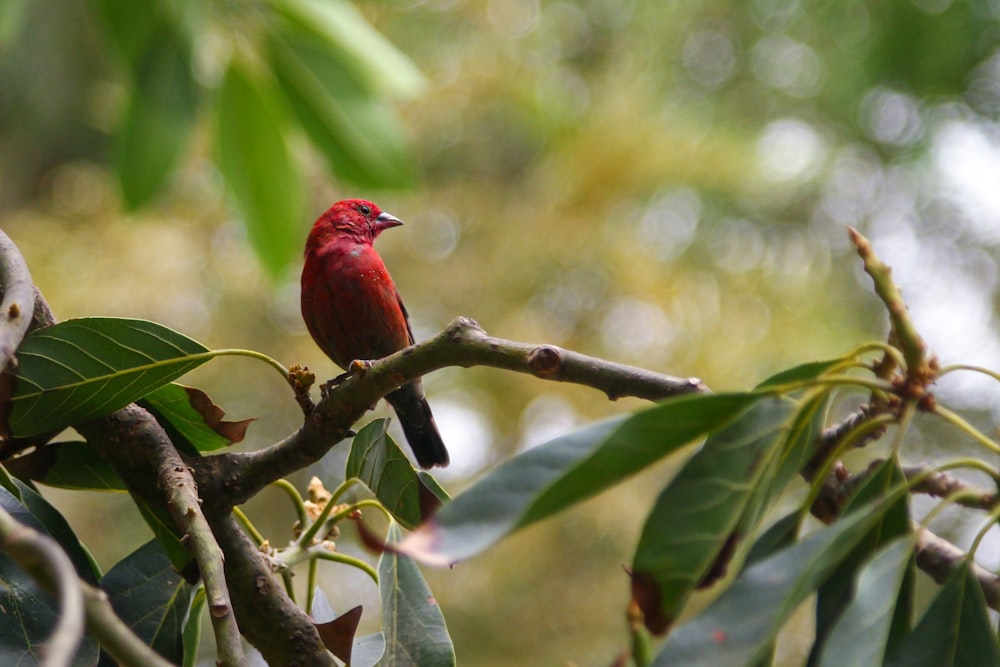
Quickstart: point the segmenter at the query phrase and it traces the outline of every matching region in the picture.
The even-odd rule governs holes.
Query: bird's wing
[[[395,296],[398,304],[403,316],[406,326],[408,337],[408,345],[411,345],[415,344],[415,340],[407,311],[399,293],[396,289]]]

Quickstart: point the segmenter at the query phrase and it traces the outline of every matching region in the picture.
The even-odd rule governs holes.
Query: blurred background
[[[700,377],[716,390],[747,388],[787,365],[840,354],[886,334],[885,316],[847,243],[846,225],[857,226],[894,270],[919,328],[943,362],[1000,367],[996,321],[1000,222],[1000,1],[898,0],[850,1],[435,0],[402,2],[310,2],[336,8],[348,28],[333,40],[372,77],[357,99],[376,102],[352,127],[389,166],[343,165],[325,149],[292,98],[289,72],[273,71],[281,50],[261,37],[278,21],[285,45],[307,62],[306,20],[292,2],[159,2],[176,15],[190,81],[151,92],[165,129],[140,131],[143,85],[159,76],[136,59],[144,25],[112,0],[3,0],[0,18],[0,225],[20,247],[57,318],[109,315],[154,319],[215,348],[248,347],[331,378],[338,372],[309,339],[297,309],[300,254],[310,223],[332,202],[343,197],[367,197],[407,222],[377,242],[406,302],[418,340],[430,336],[458,315],[473,317],[493,336],[551,344],[676,375]],[[509,539],[489,553],[450,571],[426,572],[452,632],[460,664],[608,664],[625,645],[626,563],[651,500],[676,463],[669,462],[571,512]],[[427,391],[454,463],[438,477],[453,494],[498,461],[597,418],[642,407],[637,400],[608,401],[598,392],[487,369],[449,369],[425,378]],[[235,418],[258,417],[243,448],[263,447],[294,430],[302,419],[285,386],[262,364],[227,357],[183,379],[204,389]],[[48,491],[106,569],[150,536],[126,497]],[[996,381],[965,373],[941,381],[941,399],[992,434],[998,409]],[[325,566],[323,585],[338,612],[361,601],[373,629],[378,592],[359,574]],[[247,510],[274,544],[288,539],[293,514],[278,491],[265,491]],[[343,446],[294,481],[302,487],[313,473],[333,488],[343,476]],[[911,461],[938,460],[940,443],[930,430],[906,449]],[[961,545],[975,529],[945,513],[946,533]],[[808,641],[790,635],[778,654],[795,665]],[[995,567],[997,539],[988,539],[979,560]],[[256,182],[240,169],[254,158],[260,163]],[[140,165],[162,154],[169,158],[163,168]],[[361,553],[347,533],[339,547]],[[951,457],[966,445],[948,442]]]

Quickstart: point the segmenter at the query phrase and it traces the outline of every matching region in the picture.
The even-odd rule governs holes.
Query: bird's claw
[[[321,397],[325,399],[333,389],[341,384],[354,374],[363,375],[372,365],[372,361],[362,360],[352,360],[347,371],[327,381],[320,386]]]
[[[349,367],[348,374],[355,373],[362,375],[372,367],[373,362],[368,360],[353,360]]]

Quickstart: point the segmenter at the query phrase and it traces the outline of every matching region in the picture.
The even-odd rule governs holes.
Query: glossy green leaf
[[[299,30],[286,36],[272,35],[269,46],[270,63],[288,103],[312,142],[322,151],[335,175],[358,186],[384,188],[409,186],[414,182],[416,170],[408,139],[394,113],[387,105],[362,88],[358,84],[324,45],[306,31]]]
[[[743,564],[743,569],[770,556],[776,552],[789,546],[796,541],[801,526],[803,511],[797,510],[783,517],[770,526],[756,539],[748,552]]]
[[[907,537],[895,539],[882,548],[861,568],[853,595],[827,637],[819,663],[820,667],[865,667],[884,664],[898,598],[908,595],[902,589],[908,568],[913,558],[913,540]]]
[[[182,663],[183,667],[197,667],[202,627],[202,615],[207,602],[207,596],[203,585],[198,587],[193,597],[182,635],[184,647],[184,653]]]
[[[426,80],[414,64],[389,41],[373,28],[352,3],[341,0],[269,0],[269,4],[300,29],[319,37],[328,50],[330,57],[347,70],[368,90],[376,94],[409,97],[417,96],[426,86]]]
[[[800,603],[820,585],[882,516],[890,503],[880,502],[843,517],[831,526],[815,532],[799,542],[747,567],[726,591],[698,616],[676,628],[653,663],[654,667],[739,667],[756,664],[766,656],[779,630]],[[897,500],[903,493],[898,491],[891,499]]]
[[[1000,650],[984,597],[975,576],[966,561],[944,584],[911,634],[905,637],[886,663],[890,667],[994,667],[1000,663]]]
[[[20,500],[20,490],[9,468],[10,460],[4,463],[0,463],[0,487],[5,489],[18,500]]]
[[[20,523],[31,526],[47,534],[58,542],[73,563],[79,576],[89,583],[96,584],[100,575],[100,570],[85,546],[80,542],[60,512],[41,495],[19,480],[13,480],[20,492],[20,502],[9,494],[1,496],[3,499],[0,505]]]
[[[402,451],[387,433],[389,421],[385,419],[377,419],[368,424],[354,437],[347,463],[345,475],[347,479],[358,478],[369,488],[392,515],[406,528],[413,528],[432,513],[447,497],[439,498],[433,489],[426,485]]]
[[[0,403],[9,402],[9,430],[17,436],[28,436],[60,429],[105,415],[123,407],[208,360],[207,349],[199,343],[159,324],[142,320],[111,318],[82,318],[31,331],[25,338],[17,353],[19,362],[13,397],[0,397]]]
[[[408,536],[400,546],[401,550],[425,562],[444,565],[478,554],[510,533],[543,519],[599,493],[674,452],[701,436],[722,427],[764,397],[753,394],[701,394],[678,397],[629,416],[622,416],[595,423],[524,452],[496,468],[446,505],[430,520]]]
[[[10,463],[16,475],[50,486],[78,490],[125,491],[126,487],[120,476],[109,463],[99,456],[96,450],[87,441],[67,441],[47,445],[30,454],[18,458]]]
[[[741,571],[754,564],[793,544],[796,540],[802,523],[803,511],[799,509],[783,517],[773,524],[758,537],[750,548],[742,565]],[[753,667],[769,667],[773,664],[774,652],[774,641],[764,649],[762,655]]]
[[[308,222],[304,213],[304,199],[303,180],[287,147],[285,137],[286,120],[275,98],[275,90],[250,73],[237,59],[230,63],[219,92],[217,132],[221,172],[234,194],[255,251],[273,277],[278,277],[299,256]]]
[[[0,665],[33,665],[41,663],[39,650],[54,626],[59,613],[57,602],[39,587],[32,578],[4,553],[0,550]],[[0,506],[19,522],[53,538],[68,555],[80,577],[89,583],[96,584],[97,574],[94,564],[62,516],[39,495],[22,483],[15,480],[22,500],[0,487]],[[72,665],[82,667],[95,664],[98,657],[98,644],[91,637],[85,636]]]
[[[781,386],[781,385],[801,382],[818,378],[831,369],[845,362],[845,357],[836,358],[804,363],[778,372],[759,384],[758,389]]]
[[[182,635],[193,589],[173,568],[161,545],[155,540],[151,540],[118,562],[101,580],[101,587],[108,595],[115,612],[137,636],[168,660],[176,664],[183,659],[184,650]],[[115,665],[110,657],[103,653],[100,665]]]
[[[444,617],[415,562],[406,556],[390,550],[383,553],[378,567],[382,608],[382,631],[385,641],[385,652],[380,664],[384,667],[400,667],[418,665],[445,667],[455,665],[454,649],[446,626]],[[401,532],[395,524],[390,524],[387,541],[391,544],[400,541]]]
[[[156,15],[155,23],[134,74],[130,100],[117,137],[118,144],[115,156],[115,166],[121,182],[125,203],[131,208],[137,208],[145,204],[160,191],[185,148],[196,116],[199,90],[192,76],[190,48],[180,37],[173,23]]]
[[[860,568],[867,563],[879,548],[898,537],[909,535],[910,525],[907,498],[902,497],[890,506],[879,520],[818,590],[816,609],[816,636],[810,658],[810,665],[815,665],[827,636],[849,603],[854,590]],[[891,457],[873,470],[860,487],[845,503],[843,511],[848,513],[885,497],[906,484],[906,480],[895,459]],[[912,605],[910,586],[901,586],[896,596],[900,613],[906,616]],[[904,631],[909,629],[908,615]]]
[[[795,403],[784,399],[769,398],[755,405],[735,422],[710,437],[660,494],[645,523],[632,564],[632,596],[643,611],[647,628],[655,634],[661,634],[671,626],[692,593],[700,586],[718,577],[724,572],[736,543],[747,537],[736,532],[754,490],[785,442],[795,413]]]
[[[225,413],[202,390],[169,382],[146,395],[139,403],[151,412],[167,432],[175,446],[190,455],[218,450],[243,440],[246,429],[253,419],[235,422],[221,420]]]
[[[789,483],[798,476],[800,472],[813,455],[816,443],[825,422],[830,399],[830,392],[825,390],[804,398],[797,407],[788,429],[781,437],[781,441],[770,451],[766,461],[761,462],[760,476],[754,484],[746,510],[737,530],[737,535],[744,536],[756,533],[760,523],[779,500]]]

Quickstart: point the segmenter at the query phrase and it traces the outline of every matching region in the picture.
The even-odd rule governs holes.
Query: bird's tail
[[[423,393],[421,385],[418,381],[402,387],[386,396],[387,400],[394,409],[399,419],[406,438],[420,466],[425,469],[437,466],[447,466],[449,462],[449,454],[436,426],[430,407]]]

